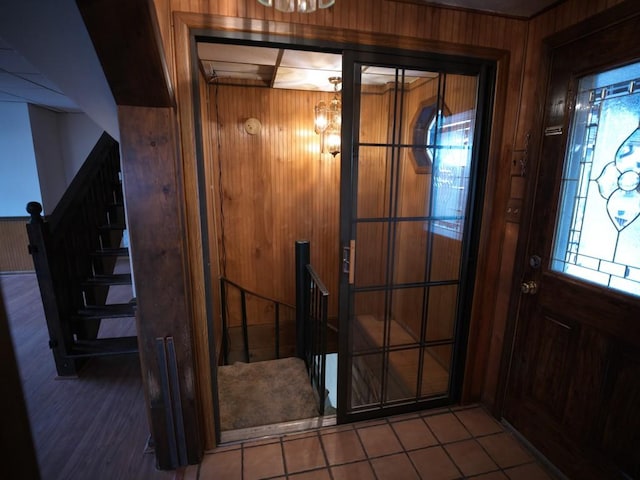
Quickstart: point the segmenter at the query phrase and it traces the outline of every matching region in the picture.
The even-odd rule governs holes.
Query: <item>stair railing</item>
[[[247,297],[253,297],[267,303],[273,307],[273,320],[275,341],[274,342],[274,355],[277,360],[281,355],[280,335],[282,315],[284,310],[295,311],[295,306],[275,300],[251,291],[224,277],[220,277],[221,299],[222,329],[222,345],[223,361],[224,365],[229,365],[229,327],[231,310],[229,294],[231,289],[235,290],[239,294],[240,320],[243,340],[242,342],[244,361],[250,364],[251,358],[249,335],[249,316],[247,306]]]
[[[111,205],[122,202],[119,148],[118,143],[104,132],[53,211],[45,217],[41,217],[42,207],[38,202],[30,202],[27,206],[27,211],[31,216],[27,229],[29,241],[29,251],[32,256],[43,303],[50,338],[49,345],[52,350],[58,374],[62,376],[76,374],[82,359],[72,359],[73,348],[77,341],[96,339],[100,323],[99,319],[75,324],[71,321],[74,313],[88,304],[104,305],[109,288],[83,289],[82,281],[95,274],[91,253],[107,245],[120,244],[122,230],[104,229],[105,225],[125,220],[113,218],[117,214],[113,211],[110,218],[105,218],[105,213],[110,211]]]
[[[297,352],[298,356],[304,359],[311,383],[318,396],[320,416],[324,414],[326,391],[326,362],[328,319],[328,300],[329,292],[310,263],[309,241],[296,241],[296,312]]]

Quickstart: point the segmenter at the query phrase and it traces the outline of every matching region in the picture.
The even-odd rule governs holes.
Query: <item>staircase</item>
[[[29,250],[33,259],[42,299],[50,338],[49,345],[52,351],[58,376],[75,376],[89,357],[122,354],[136,354],[138,350],[135,328],[135,300],[132,293],[132,278],[129,268],[129,250],[123,243],[126,229],[120,168],[119,148],[117,142],[105,133],[100,139],[52,213],[45,217],[41,217],[42,207],[38,202],[31,202],[26,206],[31,219],[27,227],[29,238]]]

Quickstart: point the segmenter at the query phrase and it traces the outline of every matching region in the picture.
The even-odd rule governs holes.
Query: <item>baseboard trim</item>
[[[551,462],[530,442],[506,420],[502,418],[501,422],[507,430],[511,433],[531,452],[538,462],[542,464],[547,471],[553,475],[556,480],[571,480],[565,475]]]

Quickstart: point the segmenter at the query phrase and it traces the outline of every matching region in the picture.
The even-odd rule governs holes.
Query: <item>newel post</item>
[[[296,270],[296,356],[305,360],[305,338],[305,317],[306,307],[308,303],[309,289],[309,284],[307,280],[307,266],[310,262],[310,245],[308,240],[299,240],[295,242]]]
[[[29,243],[28,248],[33,261],[43,304],[49,337],[49,345],[53,354],[57,372],[59,376],[76,376],[79,365],[74,360],[67,358],[66,346],[72,339],[72,334],[62,321],[54,284],[54,276],[55,268],[52,262],[51,247],[51,234],[48,222],[45,222],[41,214],[43,209],[41,204],[35,201],[27,203],[26,210],[31,216],[30,221],[26,225]]]

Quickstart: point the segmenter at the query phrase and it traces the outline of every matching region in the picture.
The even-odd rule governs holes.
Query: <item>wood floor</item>
[[[48,335],[35,274],[20,274],[0,275],[0,289],[4,297],[29,416],[42,479],[90,480],[156,480],[174,479],[176,472],[165,472],[155,469],[155,455],[144,452],[149,435],[138,359],[136,355],[107,358],[91,359],[75,379],[57,379],[52,356],[48,347]],[[133,320],[115,322],[106,329],[110,335],[132,334],[135,330]]]

